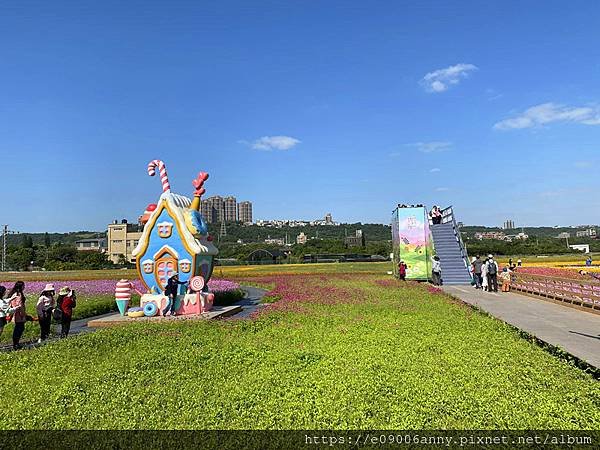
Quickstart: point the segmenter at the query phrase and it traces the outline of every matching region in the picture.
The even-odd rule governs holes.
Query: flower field
[[[99,279],[83,280],[79,279],[67,280],[50,280],[44,281],[30,281],[26,282],[25,292],[29,295],[34,296],[39,295],[47,283],[53,283],[57,291],[63,286],[68,286],[76,291],[77,295],[108,295],[113,296],[116,283],[114,279]],[[209,291],[216,293],[240,289],[239,283],[227,280],[217,279],[211,279],[208,283]],[[143,293],[145,289],[139,279],[133,279],[132,281],[135,287]],[[10,288],[11,283],[5,283],[6,288]]]
[[[275,273],[249,279],[255,283],[274,286],[268,296],[274,301],[251,319],[133,325],[100,331],[49,344],[36,350],[0,354],[0,378],[12,381],[2,398],[8,407],[0,410],[0,426],[5,428],[248,429],[491,429],[597,429],[600,425],[600,385],[585,373],[542,350],[499,321],[480,314],[436,289],[415,283],[402,283],[381,275],[348,273],[290,275]]]
[[[384,274],[391,269],[391,262],[370,262],[366,263],[330,263],[308,264],[296,264],[221,266],[216,266],[212,277],[221,279],[242,278],[247,278],[278,274],[283,275],[324,273],[325,274],[345,273]],[[28,281],[62,282],[76,280],[118,280],[123,278],[134,280],[138,278],[137,272],[133,270],[122,270],[113,269],[107,270],[67,271],[52,272],[48,271],[40,272],[12,272],[0,274],[0,284],[8,284],[19,280]]]
[[[73,311],[73,320],[87,318],[118,310],[114,299],[115,279],[95,279],[85,280],[79,279],[61,280],[57,277],[53,279],[30,281],[25,281],[26,307],[28,314],[33,316],[37,315],[35,307],[39,295],[47,283],[53,283],[57,292],[63,286],[68,286],[76,291],[77,297],[77,306]],[[215,294],[215,304],[230,304],[243,297],[243,293],[240,289],[240,284],[233,281],[218,279],[210,279],[208,285],[209,289]],[[39,337],[39,324],[28,322],[22,342],[30,341]],[[11,342],[13,323],[6,326],[4,331],[0,337],[0,344],[6,344]],[[140,280],[134,279],[133,283],[142,293],[145,289]],[[139,295],[133,293],[131,306],[139,305]],[[12,287],[13,282],[4,282],[3,285],[9,289]]]

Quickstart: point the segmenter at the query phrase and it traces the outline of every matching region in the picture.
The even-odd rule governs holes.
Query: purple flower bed
[[[68,286],[79,294],[98,295],[113,295],[115,291],[115,287],[117,280],[74,280],[70,281],[47,282],[45,281],[29,281],[25,283],[25,290],[28,295],[36,295],[40,293],[47,283],[53,283],[56,291],[64,286]],[[211,279],[208,284],[209,290],[214,293],[221,293],[240,289],[240,284],[231,281],[216,279]],[[131,280],[140,292],[146,292],[140,280]],[[0,283],[9,289],[12,287],[13,283]]]

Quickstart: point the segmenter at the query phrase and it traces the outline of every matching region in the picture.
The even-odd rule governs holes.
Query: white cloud
[[[264,136],[250,143],[246,141],[237,141],[240,143],[251,146],[251,148],[258,150],[288,150],[302,142],[295,138],[288,136]]]
[[[433,173],[439,172],[442,170],[438,168],[433,168],[428,172]]]
[[[430,142],[420,142],[405,144],[407,146],[416,148],[420,151],[424,153],[430,153],[442,151],[449,149],[452,145],[452,142],[440,141],[432,141]]]
[[[495,124],[493,128],[498,130],[521,129],[542,126],[554,122],[570,122],[579,123],[587,125],[600,125],[600,108],[588,106],[575,107],[562,105],[549,102],[531,107],[514,117],[503,120]]]
[[[435,189],[435,191],[440,192],[444,192],[449,190],[449,188],[445,187],[439,187]]]
[[[451,85],[456,85],[463,79],[468,77],[470,72],[478,69],[474,64],[465,64],[461,63],[431,72],[427,73],[420,82],[420,83],[428,92],[437,93],[446,91]]]

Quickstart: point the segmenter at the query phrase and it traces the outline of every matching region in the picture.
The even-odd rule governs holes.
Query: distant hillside
[[[356,231],[361,229],[366,237],[366,241],[387,241],[391,240],[391,229],[389,225],[379,224],[364,224],[360,223],[348,224],[342,224],[338,226],[319,225],[315,226],[293,227],[285,226],[281,228],[269,227],[265,227],[254,225],[247,226],[236,223],[228,223],[226,226],[227,237],[221,238],[221,242],[235,242],[239,239],[246,243],[255,242],[263,242],[268,238],[280,238],[285,239],[287,233],[288,242],[295,242],[298,235],[302,232],[309,238],[313,238],[343,240],[345,236],[354,236]],[[215,237],[219,236],[220,228],[220,224],[209,224],[209,232]]]
[[[471,237],[478,232],[503,232],[506,234],[516,234],[522,231],[532,237],[551,237],[553,238],[564,232],[569,232],[573,238],[575,235],[576,231],[582,231],[590,228],[597,229],[597,226],[571,227],[521,227],[506,230],[499,227],[490,227],[466,225],[461,227],[461,234]]]
[[[106,238],[106,232],[80,231],[75,232],[63,233],[29,233],[7,234],[7,243],[9,246],[22,244],[25,238],[31,238],[34,245],[44,245],[47,241],[51,244],[57,243],[68,244],[73,244],[77,241],[82,239],[99,238]]]
[[[297,235],[302,232],[309,238],[343,240],[345,236],[353,236],[357,230],[362,229],[367,241],[391,241],[391,230],[389,225],[381,224],[366,224],[360,223],[344,224],[337,226],[318,225],[314,226],[294,227],[284,226],[280,228],[251,225],[242,225],[238,223],[227,223],[226,228],[227,234],[225,238],[221,238],[221,242],[234,243],[241,239],[244,243],[261,242],[268,238],[285,238],[287,233],[288,242],[294,243]],[[74,244],[77,240],[93,238],[106,238],[106,231],[79,231],[66,233],[33,233],[11,234],[7,236],[8,245],[21,245],[25,236],[31,237],[34,245],[43,245],[47,239],[51,243]],[[466,239],[472,238],[478,232],[500,231],[509,234],[516,234],[522,230],[531,237],[548,238],[555,238],[559,233],[569,232],[574,239],[577,230],[584,230],[590,227],[526,227],[507,230],[497,227],[490,227],[471,225],[461,226],[461,232]],[[209,231],[215,238],[219,236],[220,230],[220,224],[209,224]]]

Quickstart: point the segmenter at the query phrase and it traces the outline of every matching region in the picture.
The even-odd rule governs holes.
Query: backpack
[[[488,263],[488,274],[493,275],[495,275],[497,270],[496,263],[493,261],[492,261]]]
[[[57,307],[53,309],[52,314],[53,319],[58,322],[62,321],[63,312],[62,311],[60,308],[61,307]]]

